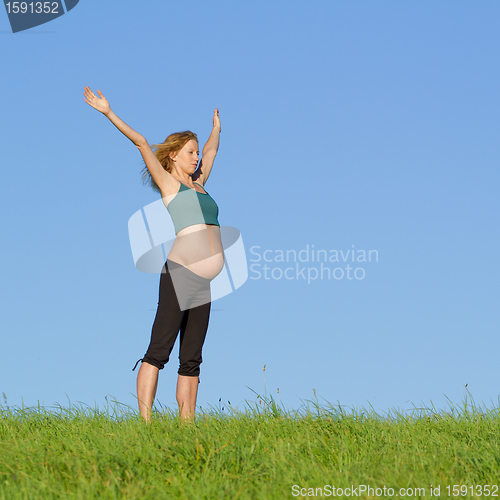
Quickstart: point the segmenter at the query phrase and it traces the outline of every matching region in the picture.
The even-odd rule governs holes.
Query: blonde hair
[[[169,154],[175,155],[184,147],[186,143],[192,140],[198,141],[196,134],[188,130],[189,131],[178,132],[170,134],[162,144],[152,144],[151,147],[155,149],[154,153],[162,166],[168,173],[171,173],[173,166],[173,162]],[[142,171],[142,179],[143,183],[151,186],[155,191],[160,192],[160,189],[154,181],[146,165]]]

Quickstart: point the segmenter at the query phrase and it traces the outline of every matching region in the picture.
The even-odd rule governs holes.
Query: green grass
[[[471,498],[470,485],[498,485],[500,476],[500,408],[489,409],[477,407],[469,395],[462,405],[443,411],[432,409],[415,409],[410,414],[394,412],[385,416],[363,410],[346,412],[342,407],[308,401],[303,411],[286,412],[273,398],[259,397],[242,412],[224,404],[226,413],[214,408],[197,414],[196,424],[182,424],[174,412],[168,410],[156,411],[150,425],[143,423],[136,412],[117,403],[103,410],[75,406],[53,409],[0,407],[0,499],[120,499],[124,498],[255,499],[311,498],[311,490],[303,490],[304,496],[297,495],[299,488],[322,488],[326,497],[332,488],[357,488],[361,485],[384,488],[425,488],[425,497],[430,498],[430,487],[441,485],[441,496],[447,498],[446,486],[460,485],[468,488],[464,498]],[[387,498],[391,496],[361,494],[358,488],[358,497]]]

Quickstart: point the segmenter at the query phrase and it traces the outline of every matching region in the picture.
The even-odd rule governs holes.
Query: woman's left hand
[[[218,127],[220,132],[221,130],[221,125],[219,115],[219,111],[217,107],[214,112],[213,122],[213,126],[214,128]]]

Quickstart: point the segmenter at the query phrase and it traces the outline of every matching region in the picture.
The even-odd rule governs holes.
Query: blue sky
[[[462,402],[466,386],[478,404],[498,405],[499,241],[499,3],[458,1],[176,2],[102,2],[83,0],[70,12],[42,26],[12,35],[6,14],[0,15],[2,177],[0,188],[2,243],[0,387],[10,405],[86,403],[91,406],[104,404],[107,395],[135,407],[136,362],[147,350],[158,298],[158,276],[135,270],[128,235],[128,218],[159,197],[141,182],[142,157],[132,143],[83,99],[84,86],[103,91],[115,113],[151,143],[163,142],[170,133],[188,129],[198,134],[201,147],[210,135],[214,108],[219,108],[222,128],[219,152],[206,188],[219,206],[219,223],[240,229],[250,276],[242,287],[213,303],[200,377],[198,406],[218,406],[219,398],[241,409],[264,389],[291,410],[317,395],[320,403],[389,410]],[[286,279],[282,274],[288,266],[320,271],[320,262],[280,262],[279,253],[312,251],[376,250],[377,260],[351,263],[363,279]],[[157,400],[174,409],[178,362],[178,340],[169,363],[161,373]],[[258,275],[266,250],[269,280]],[[332,270],[347,262],[322,262]]]

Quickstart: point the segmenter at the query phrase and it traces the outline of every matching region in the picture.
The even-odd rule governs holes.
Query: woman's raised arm
[[[193,180],[201,180],[202,184],[205,184],[210,174],[219,145],[219,135],[221,131],[221,125],[219,115],[219,110],[217,107],[214,112],[213,121],[213,128],[211,134],[202,151],[202,159],[197,170],[193,175]]]
[[[111,109],[109,103],[100,90],[97,91],[100,97],[99,99],[91,90],[87,85],[84,93],[86,102],[91,106],[102,113],[128,138],[138,147],[149,171],[154,181],[163,193],[171,191],[178,187],[178,181],[163,168],[147,141],[142,135],[135,131],[116,115]]]
[[[96,96],[87,85],[84,93],[86,102],[95,109],[101,112],[128,138],[138,147],[147,141],[143,136],[135,131],[119,118],[111,109],[108,101],[101,92],[100,90],[97,91],[100,97],[100,99]]]

